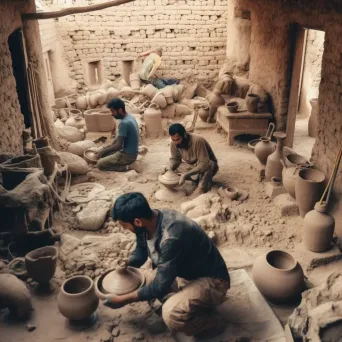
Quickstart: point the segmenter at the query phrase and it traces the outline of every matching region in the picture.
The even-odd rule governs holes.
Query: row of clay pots
[[[106,91],[105,89],[100,89],[95,91],[91,93],[87,93],[86,95],[82,95],[76,98],[76,105],[77,109],[84,110],[86,110],[88,107],[92,109],[96,108],[96,107],[104,104],[107,102],[107,98],[115,92],[115,88],[110,88]]]

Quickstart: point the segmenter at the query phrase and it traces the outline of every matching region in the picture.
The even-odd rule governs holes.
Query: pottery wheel
[[[115,271],[108,273],[104,278],[102,282],[102,286],[103,290],[109,293],[117,295],[122,295],[130,293],[136,290],[142,286],[144,282],[144,277],[140,271],[132,267],[128,266],[123,277],[119,272]]]

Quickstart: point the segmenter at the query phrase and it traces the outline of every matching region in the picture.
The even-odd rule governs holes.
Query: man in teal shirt
[[[139,128],[137,122],[133,116],[125,111],[125,104],[120,98],[114,98],[106,105],[111,111],[114,118],[120,121],[118,129],[118,133],[111,145],[101,149],[98,153],[99,159],[96,166],[101,170],[106,171],[123,171],[134,170],[141,173],[140,165],[136,161],[138,155],[139,137]]]

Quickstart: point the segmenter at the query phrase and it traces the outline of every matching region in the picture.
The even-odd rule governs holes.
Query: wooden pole
[[[133,0],[112,0],[114,1],[109,1],[105,3],[91,5],[64,9],[62,10],[50,12],[28,13],[22,14],[22,20],[40,20],[56,18],[74,14],[86,13],[89,12],[96,11],[123,4],[135,1]]]

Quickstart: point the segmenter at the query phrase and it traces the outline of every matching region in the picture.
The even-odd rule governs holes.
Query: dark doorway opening
[[[30,105],[28,87],[24,46],[22,30],[18,29],[11,34],[8,39],[8,44],[11,55],[12,61],[13,74],[16,80],[16,87],[21,110],[24,117],[25,126],[26,128],[31,127],[31,121],[32,115]]]

